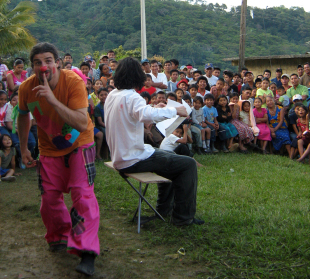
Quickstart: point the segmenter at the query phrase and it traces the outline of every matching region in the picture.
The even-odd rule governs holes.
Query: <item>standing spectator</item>
[[[304,72],[303,76],[299,79],[299,84],[304,85],[302,86],[306,86],[308,87],[310,80],[310,66],[309,62],[306,62],[304,65]]]
[[[224,71],[224,78],[225,82],[227,82],[229,87],[228,89],[228,93],[236,92],[237,93],[239,92],[238,87],[237,85],[233,84],[232,80],[234,75],[233,72],[229,71]]]
[[[222,70],[218,67],[214,67],[213,72],[212,71],[213,76],[217,77],[218,78],[219,78],[221,71]]]
[[[158,63],[156,60],[152,60],[150,64],[151,64],[151,74],[153,83],[152,86],[156,88],[156,92],[158,92],[164,89],[167,89],[167,86],[168,82],[165,74],[163,73],[159,73],[159,68]]]
[[[294,73],[289,77],[291,78],[291,82],[293,86],[291,88],[287,90],[286,94],[290,99],[291,104],[294,96],[294,95],[298,94],[302,96],[303,104],[303,105],[307,107],[307,99],[309,95],[308,88],[298,83],[298,75]]]
[[[2,63],[2,59],[0,55],[0,81],[6,82],[4,81],[6,81],[7,73],[8,69],[7,65],[6,65]],[[5,83],[3,84],[6,85]]]
[[[113,50],[109,50],[107,54],[108,58],[108,59],[112,59],[115,60],[115,52]]]
[[[272,79],[271,78],[271,82],[274,82],[275,83],[277,87],[282,86],[281,78],[282,74],[282,70],[281,68],[277,68],[276,71],[276,77]]]
[[[146,74],[150,74],[151,72],[150,64],[148,59],[144,59],[142,60],[141,61],[141,65],[143,70]]]
[[[210,86],[211,87],[216,84],[216,83],[218,79],[216,76],[212,75],[213,70],[214,68],[213,69],[213,65],[212,63],[208,63],[206,64],[205,65],[205,73],[204,77],[206,77],[208,81],[208,83]]]
[[[26,78],[27,71],[24,71],[24,64],[23,60],[19,59],[16,59],[14,63],[14,70],[7,74],[7,77],[8,93],[9,98],[12,94],[14,89],[20,85]]]
[[[270,80],[271,75],[271,71],[267,69],[264,71],[263,78],[268,78]]]
[[[244,73],[244,78],[245,76],[248,85],[252,88],[254,87],[254,80],[253,82],[254,77],[253,73],[250,71],[248,71]],[[246,84],[245,84],[241,87],[240,92],[241,95],[243,90],[243,89]]]
[[[304,70],[303,66],[299,64],[297,67],[297,71],[299,79],[303,76],[304,72]]]
[[[175,59],[170,59],[171,64],[172,66],[171,65],[172,68],[170,69],[174,69],[177,70],[179,66],[179,61]]]
[[[288,74],[283,74],[281,77],[281,82],[283,87],[284,87],[286,93],[288,89],[292,87],[289,85],[288,85],[290,78]]]
[[[165,61],[164,64],[164,74],[166,75],[167,79],[168,82],[170,79],[170,73],[172,66],[170,61]]]
[[[70,53],[66,53],[64,56],[63,61],[64,63],[69,62],[71,65],[71,69],[78,69],[77,67],[73,66],[73,59],[71,54]]]
[[[174,92],[177,88],[177,83],[178,83],[177,81],[179,74],[178,70],[177,70],[174,69],[170,71],[170,81],[168,81],[168,83],[167,90],[170,91]]]

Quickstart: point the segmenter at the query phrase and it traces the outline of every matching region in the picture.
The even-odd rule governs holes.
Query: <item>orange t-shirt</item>
[[[71,152],[78,147],[93,142],[94,140],[93,125],[91,120],[88,115],[88,125],[86,130],[81,133],[69,126],[64,121],[52,106],[47,101],[44,97],[36,98],[36,92],[31,90],[35,87],[39,85],[39,81],[37,77],[33,75],[21,84],[19,88],[19,109],[21,113],[30,111],[36,120],[38,129],[39,147],[40,154],[45,156],[56,157],[65,155]],[[84,81],[75,73],[73,71],[65,70],[61,70],[60,73],[59,80],[53,92],[57,100],[72,110],[74,110],[88,107],[88,102],[87,93]]]

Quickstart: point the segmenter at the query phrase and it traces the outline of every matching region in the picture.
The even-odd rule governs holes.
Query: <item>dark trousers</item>
[[[197,169],[195,160],[187,156],[179,155],[156,149],[152,156],[127,168],[119,170],[124,173],[152,172],[171,180],[173,183],[158,183],[158,196],[156,210],[165,217],[172,209],[172,222],[176,225],[185,225],[191,223],[195,215],[196,211],[197,179]]]
[[[183,143],[179,144],[175,149],[174,152],[179,155],[190,156],[190,151],[187,145],[188,144],[181,144]]]

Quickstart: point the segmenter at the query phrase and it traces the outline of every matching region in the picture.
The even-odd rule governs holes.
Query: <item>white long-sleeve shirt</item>
[[[139,161],[147,159],[154,153],[155,149],[150,145],[144,143],[144,123],[150,123],[159,122],[177,115],[176,108],[156,108],[146,105],[145,100],[134,90],[121,90],[115,89],[110,92],[105,102],[104,109],[104,120],[106,127],[106,139],[109,147],[114,168],[119,169],[130,167]]]

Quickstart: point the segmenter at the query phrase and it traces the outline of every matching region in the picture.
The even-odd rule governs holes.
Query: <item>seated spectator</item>
[[[151,99],[151,95],[146,91],[142,92],[141,92],[140,96],[145,99],[147,105],[150,103]]]
[[[155,106],[157,105],[157,94],[155,93],[151,95],[151,101],[150,106],[154,107]]]
[[[170,71],[170,81],[168,81],[167,91],[169,91],[174,92],[177,88],[177,82],[178,84],[177,80],[179,76],[179,71],[174,69]]]
[[[217,100],[220,95],[227,95],[227,93],[224,88],[224,84],[225,82],[223,78],[219,78],[216,83],[216,85],[211,88],[210,93],[211,94],[214,96],[214,100]]]
[[[199,93],[198,92],[198,88],[196,84],[192,84],[194,85],[189,86],[189,93],[191,98],[191,102],[193,102],[193,99],[197,96],[204,97]]]
[[[174,93],[176,94],[177,98],[177,102],[181,103],[182,105],[182,97],[184,96],[184,92],[183,89],[179,88],[177,89],[176,89]]]
[[[156,88],[152,86],[153,81],[152,80],[152,76],[150,74],[146,74],[146,78],[144,84],[144,85],[141,90],[136,91],[139,93],[140,93],[144,91],[148,92],[151,95],[155,93],[156,93]]]
[[[166,95],[164,91],[159,91],[158,93],[157,91],[156,97],[157,95],[156,102],[158,104],[162,103],[166,104]]]
[[[256,78],[254,82],[254,86],[258,89],[257,90],[261,88],[262,86],[262,79],[260,78]]]
[[[198,87],[198,93],[200,93],[200,95],[204,97],[206,95],[204,94],[209,94],[210,92],[210,86],[208,82],[208,80],[205,76],[201,76],[197,79],[197,83],[196,83]]]
[[[177,102],[177,98],[178,98],[176,93],[175,93],[173,92],[169,92],[167,95],[167,101],[169,99],[174,101]],[[183,90],[179,89],[176,89],[176,92],[178,91],[182,91],[183,96],[184,95]]]
[[[194,79],[190,80],[188,84],[191,85],[195,84],[197,83],[197,79],[201,76],[202,76],[202,72],[201,71],[196,69],[192,69],[193,71],[193,78]]]
[[[283,86],[279,86],[277,89],[277,94],[278,92],[279,97],[278,101],[276,101],[277,104],[282,106],[283,107],[289,107],[290,103],[290,99],[287,95]]]
[[[274,97],[273,92],[269,89],[268,88],[270,83],[268,78],[263,78],[262,83],[262,87],[257,90],[256,97],[262,98],[261,99],[263,104],[262,107],[265,108],[266,108],[266,97],[269,96]]]
[[[181,79],[177,84],[177,88],[178,88],[182,89],[184,94],[185,94],[186,91],[187,93],[188,85],[188,80],[186,79]]]

